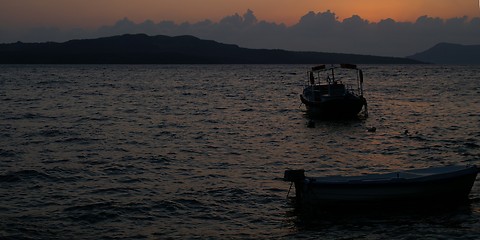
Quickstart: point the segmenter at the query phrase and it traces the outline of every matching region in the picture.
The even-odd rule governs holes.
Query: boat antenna
[[[358,69],[358,73],[359,83],[358,81],[359,85],[360,95],[363,96],[363,71],[360,69]]]

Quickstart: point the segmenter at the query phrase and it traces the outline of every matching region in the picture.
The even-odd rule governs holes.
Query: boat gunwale
[[[347,187],[356,186],[369,186],[392,185],[408,185],[418,183],[437,183],[446,181],[447,182],[453,179],[464,177],[471,175],[477,175],[480,169],[474,165],[470,166],[454,166],[411,170],[382,174],[355,176],[341,176],[319,177],[306,177],[303,181],[304,185],[309,185],[325,187],[329,186],[334,187],[338,187],[343,186]],[[438,170],[443,168],[445,171],[441,173],[435,172],[430,172],[430,174],[424,174],[428,171]],[[412,175],[416,172],[423,172],[423,174]],[[457,169],[453,171],[446,171],[453,168]],[[409,177],[408,174],[412,174]]]

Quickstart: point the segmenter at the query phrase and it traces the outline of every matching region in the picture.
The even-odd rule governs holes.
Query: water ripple
[[[0,239],[274,239],[295,238],[318,239],[452,238],[477,239],[480,235],[480,188],[477,183],[473,188],[468,208],[436,213],[337,217],[325,216],[313,220],[303,219],[286,200],[289,184],[281,180],[285,169],[305,169],[310,176],[351,175],[448,164],[480,164],[480,147],[478,81],[479,73],[476,67],[466,66],[363,66],[365,77],[365,96],[369,102],[369,118],[349,121],[315,121],[315,128],[308,128],[306,124],[309,120],[299,100],[305,70],[311,66],[297,65],[195,65],[189,66],[165,65],[15,66],[1,66],[0,113]],[[374,126],[375,132],[367,131]]]

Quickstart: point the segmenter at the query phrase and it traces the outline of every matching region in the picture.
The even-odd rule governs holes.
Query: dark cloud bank
[[[259,20],[250,9],[244,15],[235,14],[225,17],[218,22],[207,20],[195,23],[177,23],[170,21],[164,21],[157,23],[150,20],[140,23],[135,23],[126,18],[120,20],[111,26],[105,26],[92,31],[82,29],[62,30],[54,28],[36,28],[22,33],[4,30],[0,30],[0,42],[12,42],[21,41],[26,42],[65,41],[73,39],[93,38],[117,35],[128,33],[145,33],[149,35],[167,35],[171,36],[186,35],[192,35],[204,39],[209,39],[225,43],[236,44],[242,47],[251,48],[280,49],[302,51],[313,51],[378,55],[383,56],[397,56],[404,57],[425,50],[440,42],[446,42],[462,44],[480,44],[480,18],[470,19],[466,17],[443,19],[424,16],[420,17],[414,22],[397,22],[391,19],[382,20],[377,23],[370,22],[356,15],[340,21],[334,13],[329,11],[316,13],[310,12],[303,16],[297,24],[290,26]]]

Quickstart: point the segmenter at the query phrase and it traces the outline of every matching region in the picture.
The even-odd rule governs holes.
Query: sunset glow
[[[354,14],[361,16],[361,17],[370,21],[377,22],[383,19],[391,18],[397,21],[407,21],[411,22],[415,21],[418,17],[426,15],[433,17],[448,18],[468,16],[471,17],[476,17],[480,16],[480,11],[475,6],[477,1],[473,0],[404,0],[400,1],[396,0],[385,0],[381,1],[373,0],[360,0],[356,1],[348,0],[338,0],[336,1],[323,1],[322,8],[325,9],[333,9],[341,19],[349,17]]]
[[[372,22],[377,22],[383,19],[391,18],[397,21],[415,21],[418,17],[426,15],[434,17],[447,18],[467,16],[471,18],[480,16],[477,0],[385,0],[381,1],[375,0],[317,0],[313,1],[301,0],[232,0],[228,1],[220,0],[140,0],[136,1],[122,0],[105,0],[99,1],[93,0],[75,1],[53,0],[32,1],[26,0],[2,1],[0,5],[0,27],[27,27],[44,26],[67,27],[97,27],[114,22],[125,17],[137,22],[142,22],[146,20],[158,21],[169,20],[176,22],[198,22],[207,19],[217,22],[226,16],[243,12],[250,8],[260,19],[270,22],[283,23],[290,25],[297,23],[300,18],[310,11],[316,12],[329,10],[335,13],[340,20],[356,14]]]
[[[0,43],[25,42],[67,41],[73,39],[81,39],[140,33],[151,35],[164,35],[171,36],[190,35],[200,38],[252,48],[282,49],[301,51],[322,51],[348,53],[369,54],[384,56],[405,56],[424,50],[441,42],[447,42],[463,44],[479,44],[480,34],[478,27],[480,20],[480,4],[478,0],[290,0],[115,0],[68,0],[18,0],[12,1],[0,0]]]

